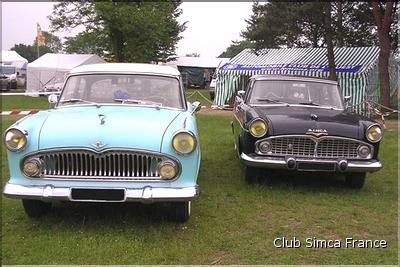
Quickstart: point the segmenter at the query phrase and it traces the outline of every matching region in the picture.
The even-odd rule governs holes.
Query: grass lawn
[[[341,178],[318,175],[311,176],[287,174],[270,178],[264,183],[256,185],[245,184],[243,170],[234,152],[229,124],[231,117],[202,113],[198,114],[198,124],[202,153],[201,169],[198,181],[202,194],[192,204],[192,216],[186,224],[178,224],[167,219],[168,210],[163,204],[145,205],[133,203],[119,204],[82,204],[72,203],[60,204],[41,219],[30,219],[25,215],[19,200],[2,198],[2,264],[216,264],[398,264],[398,128],[387,129],[381,146],[380,157],[384,164],[384,169],[377,173],[369,174],[364,188],[359,191],[346,188]],[[385,239],[388,243],[387,248],[333,248],[317,249],[305,248],[305,238],[338,239],[344,241],[348,236],[357,239]],[[297,238],[304,244],[301,248],[274,248],[273,241],[276,237]],[[18,103],[9,103],[3,97],[3,107],[16,108],[42,108],[45,102],[20,99]],[[2,145],[2,185],[6,182],[8,175],[5,150]],[[3,116],[2,121],[2,133],[17,117]]]

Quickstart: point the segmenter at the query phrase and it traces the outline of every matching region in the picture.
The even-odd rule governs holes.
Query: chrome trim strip
[[[79,189],[121,189],[125,190],[125,199],[122,201],[116,201],[78,200],[80,202],[122,202],[127,201],[149,203],[153,202],[172,201],[181,201],[195,199],[199,194],[199,190],[198,186],[179,188],[155,188],[147,186],[149,187],[137,188],[133,189],[127,188],[103,188],[94,187],[76,188]],[[4,187],[3,193],[6,197],[15,198],[50,200],[58,200],[77,201],[72,199],[71,198],[71,187],[55,187],[50,185],[42,186],[26,186],[7,183]]]
[[[343,111],[344,109],[334,107],[322,106],[305,105],[293,104],[287,103],[283,103],[285,104],[248,104],[252,107],[257,107],[274,106],[280,106],[297,107],[307,107],[323,109],[328,109],[332,110]]]
[[[336,136],[325,136],[317,137],[310,135],[280,135],[276,136],[271,136],[266,138],[260,139],[255,142],[255,152],[260,155],[271,156],[284,156],[281,154],[265,154],[260,151],[259,152],[258,145],[263,141],[265,141],[273,139],[284,138],[289,138],[293,137],[306,138],[313,140],[315,143],[315,149],[317,149],[319,143],[324,140],[327,139],[331,139],[345,140],[355,142],[369,147],[371,151],[370,154],[369,158],[364,158],[367,159],[371,159],[373,154],[374,154],[374,149],[373,145],[370,144],[363,141],[351,138],[342,137]],[[318,156],[314,154],[314,158]],[[363,159],[361,158],[355,158],[358,159]],[[326,157],[321,157],[324,158]]]
[[[248,130],[244,128],[244,127],[240,121],[237,117],[235,113],[234,112],[234,116],[238,123],[242,129],[243,130],[247,132],[250,132]]]
[[[243,153],[240,154],[240,159],[244,164],[248,166],[264,168],[283,169],[287,169],[287,164],[284,158],[280,157],[280,158],[273,157],[257,156],[250,155]],[[348,165],[346,170],[343,172],[374,172],[380,170],[383,166],[381,162],[377,160],[372,160],[360,161],[354,160],[356,161],[348,161]],[[317,163],[334,163],[338,164],[338,161],[331,160],[305,159],[300,158],[300,159],[295,158],[296,162]]]

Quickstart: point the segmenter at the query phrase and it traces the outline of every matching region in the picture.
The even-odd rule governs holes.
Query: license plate
[[[325,162],[299,162],[298,165],[297,169],[301,171],[335,171],[335,163]]]
[[[74,188],[72,189],[71,190],[71,199],[77,201],[124,201],[125,197],[125,190],[121,189],[88,189]]]

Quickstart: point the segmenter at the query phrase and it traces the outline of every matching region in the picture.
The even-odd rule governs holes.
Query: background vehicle
[[[16,67],[11,65],[1,65],[0,81],[1,85],[1,89],[17,89],[17,78],[18,72],[16,71]]]

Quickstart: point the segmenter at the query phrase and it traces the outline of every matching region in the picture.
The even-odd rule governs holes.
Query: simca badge
[[[100,149],[104,147],[106,145],[104,144],[100,141],[98,141],[94,144],[91,145],[97,149]]]
[[[323,135],[328,135],[328,131],[325,129],[308,129],[306,132],[306,134],[315,136],[316,137],[325,136]]]

